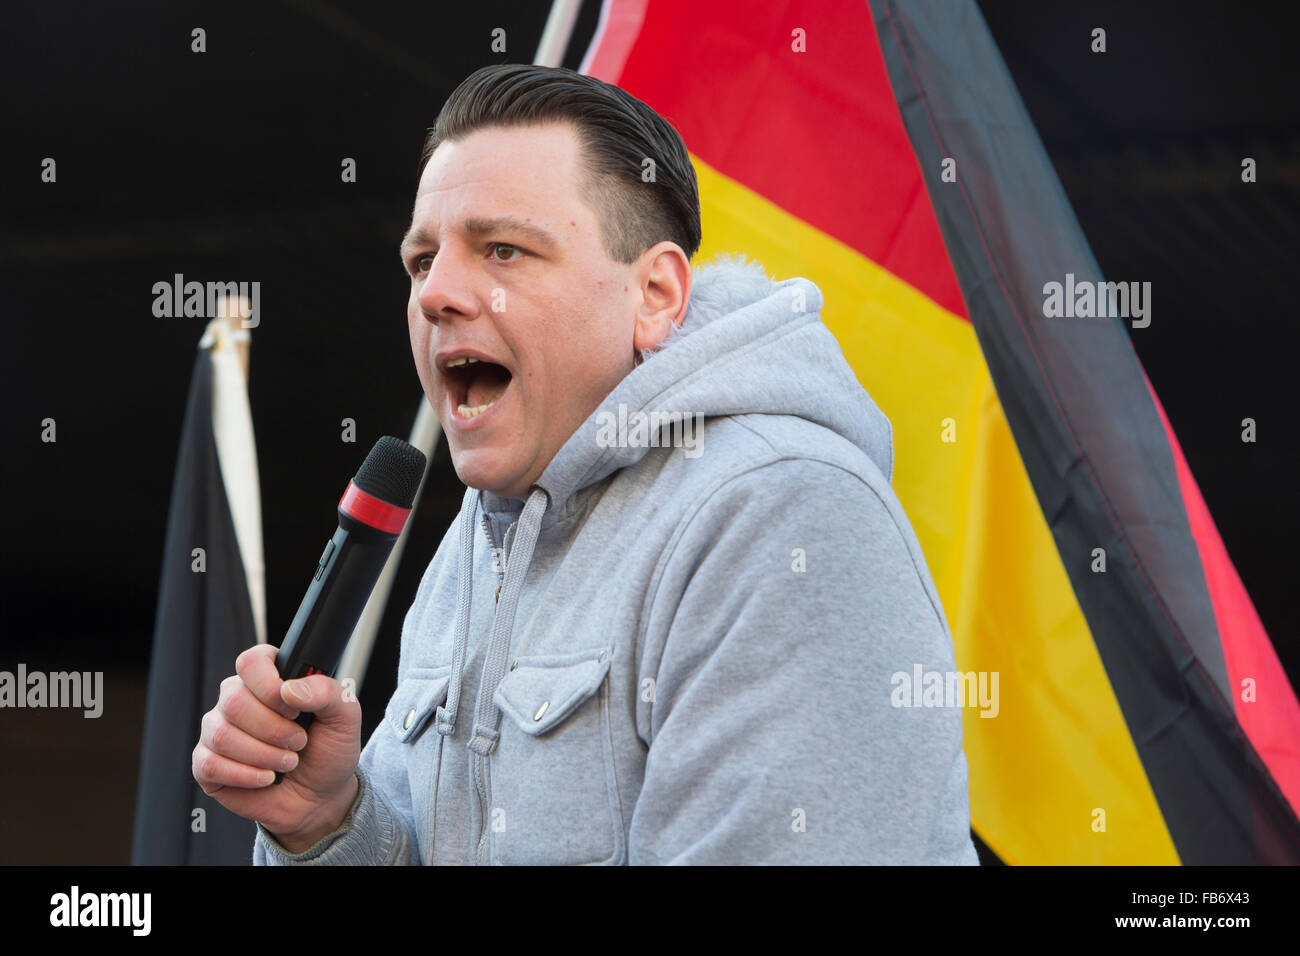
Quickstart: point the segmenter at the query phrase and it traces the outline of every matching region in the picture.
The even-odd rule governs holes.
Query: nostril
[[[466,313],[450,305],[441,306],[431,310],[421,304],[420,309],[425,319],[434,325],[450,319],[467,319]]]

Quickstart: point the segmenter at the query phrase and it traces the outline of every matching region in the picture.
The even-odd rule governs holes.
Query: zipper
[[[483,764],[486,758],[470,750],[471,765],[475,794],[479,810],[480,830],[477,842],[476,857],[477,865],[486,865],[486,848],[489,831],[487,812],[486,786],[483,775]],[[504,536],[501,548],[496,548],[496,541],[489,518],[486,513],[482,517],[482,526],[487,537],[494,568],[497,572],[499,581],[494,600],[494,614],[505,580],[506,559],[505,540],[509,532]]]
[[[486,849],[489,827],[487,816],[486,786],[483,776],[483,765],[486,758],[476,753],[471,753],[475,789],[480,812],[480,833],[477,849],[477,865],[485,865]],[[498,585],[495,600],[499,602],[502,586]],[[504,570],[501,575],[504,581]]]
[[[487,810],[486,806],[485,785],[482,772],[483,762],[486,758],[473,753],[473,766],[476,790],[479,800],[481,830],[477,848],[477,865],[486,865],[486,847],[489,830],[486,815]]]

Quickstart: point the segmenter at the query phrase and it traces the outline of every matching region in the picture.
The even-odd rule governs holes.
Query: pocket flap
[[[598,689],[611,665],[611,654],[607,648],[560,656],[520,658],[502,680],[493,696],[494,703],[524,732],[534,736],[544,734],[563,720]]]
[[[385,717],[400,741],[405,742],[411,741],[420,733],[436,710],[446,701],[450,679],[450,666],[433,670],[423,669],[411,669],[399,684],[388,704]]]

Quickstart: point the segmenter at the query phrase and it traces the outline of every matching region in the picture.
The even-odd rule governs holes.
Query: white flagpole
[[[210,321],[199,343],[199,348],[210,348],[213,371],[212,396],[212,427],[222,478],[246,580],[256,637],[259,644],[267,641],[264,556],[258,467],[248,390],[248,376],[250,331],[242,325],[242,318],[251,315],[251,302],[245,297],[222,297],[218,316]]]
[[[383,617],[387,602],[432,463],[434,450],[441,432],[440,425],[427,397],[422,400],[408,442],[419,449],[426,455],[426,467],[412,504],[411,515],[396,542],[355,627],[335,677],[342,683],[351,678],[353,694],[359,694]]]
[[[350,678],[354,694],[360,691],[396,573],[408,536],[410,525],[409,520],[394,548],[353,632],[336,676],[341,683]],[[553,0],[551,8],[534,59],[536,65],[561,66],[583,0]],[[422,397],[409,443],[421,449],[429,460],[412,508],[413,515],[417,509],[433,458],[433,450],[442,431],[427,397]]]
[[[554,0],[534,58],[534,65],[553,67],[561,67],[583,0]]]

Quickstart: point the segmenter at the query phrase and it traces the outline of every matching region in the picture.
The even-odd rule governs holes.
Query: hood
[[[722,253],[714,263],[694,266],[690,299],[684,320],[656,350],[643,352],[643,359],[560,449],[537,483],[549,496],[548,511],[554,511],[576,492],[643,458],[651,448],[638,444],[612,448],[600,440],[601,429],[620,418],[682,415],[712,417],[751,413],[794,415],[824,426],[864,450],[888,480],[892,480],[892,432],[890,422],[858,382],[831,331],[821,322],[822,294],[815,284],[801,276],[779,281],[770,279],[760,263]],[[483,501],[488,510],[511,506],[487,493]]]

